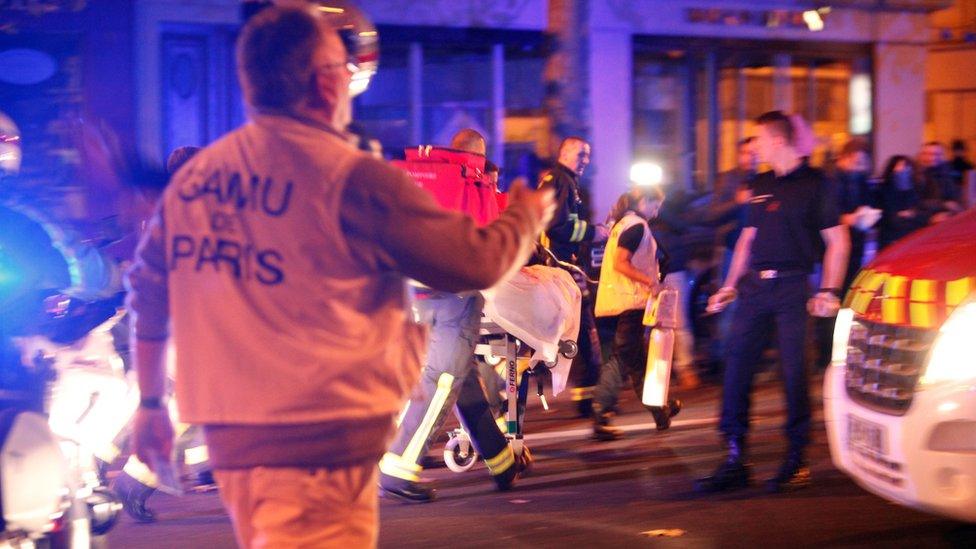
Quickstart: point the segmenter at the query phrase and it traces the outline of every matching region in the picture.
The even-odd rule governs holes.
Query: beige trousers
[[[232,520],[238,544],[245,549],[308,548],[371,548],[376,546],[378,530],[377,469],[375,462],[363,465],[331,470],[323,468],[259,468],[234,470],[218,470],[214,472],[223,502]]]

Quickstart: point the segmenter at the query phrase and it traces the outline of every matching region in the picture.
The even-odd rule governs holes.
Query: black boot
[[[746,462],[744,439],[733,437],[728,439],[728,454],[725,461],[710,475],[696,480],[695,485],[695,490],[700,493],[714,493],[735,490],[747,487],[750,483],[751,471],[751,465]]]
[[[682,405],[681,401],[676,399],[669,399],[668,404],[662,407],[649,407],[650,412],[654,418],[657,430],[661,431],[669,429],[671,425],[671,419],[681,411]]]
[[[534,460],[527,446],[523,445],[521,453],[514,457],[514,462],[512,466],[497,475],[492,475],[492,479],[494,480],[499,491],[509,491],[515,484],[517,479],[522,477],[528,475],[532,468]]]
[[[496,485],[497,491],[508,491],[513,488],[518,477],[518,470],[517,466],[514,462],[512,465],[500,473],[491,475],[492,478]]]
[[[803,450],[791,450],[775,476],[766,480],[766,490],[771,493],[786,492],[790,492],[807,487],[810,483],[810,471],[803,456]]]
[[[592,398],[585,398],[577,401],[577,417],[585,419],[592,417],[594,413],[593,404]]]
[[[201,492],[208,492],[217,490],[217,486],[212,471],[208,469],[205,469],[195,474],[195,490]]]
[[[114,480],[112,488],[121,501],[124,509],[128,515],[138,522],[143,523],[156,522],[155,514],[146,505],[148,498],[157,490],[140,482],[124,472]]]
[[[529,450],[528,446],[523,445],[521,454],[515,457],[516,462],[515,466],[517,474],[519,478],[529,475],[533,469],[534,463],[534,458]]]
[[[434,500],[436,496],[436,492],[434,489],[417,482],[403,479],[380,473],[380,486],[381,492],[384,497],[396,499],[408,503],[427,503]]]
[[[604,412],[594,413],[593,438],[600,441],[612,441],[621,438],[623,434],[622,430],[612,425],[611,422],[612,413]]]

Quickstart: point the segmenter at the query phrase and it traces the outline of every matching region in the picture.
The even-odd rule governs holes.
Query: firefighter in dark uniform
[[[715,313],[739,297],[726,350],[727,356],[720,430],[728,447],[728,456],[712,475],[697,480],[696,489],[702,492],[719,492],[745,487],[750,483],[750,469],[746,454],[746,440],[749,424],[749,403],[754,369],[762,353],[765,334],[775,325],[788,411],[785,429],[789,443],[786,458],[778,472],[765,483],[768,491],[775,492],[800,488],[809,484],[809,472],[804,453],[810,437],[810,412],[807,375],[803,355],[807,313],[822,317],[836,315],[850,247],[847,228],[841,224],[834,187],[821,171],[810,167],[794,144],[796,123],[781,112],[773,111],[758,117],[758,157],[772,169],[756,176],[745,226],[736,244],[731,266],[724,285],[709,301],[709,310]],[[808,278],[819,258],[820,238],[826,244],[820,288],[811,295]]]
[[[590,145],[581,137],[568,137],[560,144],[557,165],[541,179],[540,188],[551,187],[555,192],[557,209],[549,228],[545,234],[544,243],[560,260],[584,266],[580,253],[581,244],[593,242],[605,242],[610,232],[605,225],[592,224],[585,220],[584,205],[580,195],[580,179],[590,160]],[[585,289],[585,281],[581,283],[583,291],[582,309],[580,318],[579,357],[584,369],[576,395],[581,415],[588,417],[592,414],[592,391],[598,380],[602,355],[594,317],[594,297]]]

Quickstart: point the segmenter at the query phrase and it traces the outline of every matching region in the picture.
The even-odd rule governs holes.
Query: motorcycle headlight
[[[976,329],[976,302],[971,301],[956,308],[941,328],[933,346],[924,375],[920,379],[921,385],[929,385],[943,382],[976,379],[976,350],[973,346]]]

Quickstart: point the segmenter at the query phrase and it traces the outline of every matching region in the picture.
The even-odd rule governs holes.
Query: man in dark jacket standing
[[[542,178],[539,189],[550,188],[555,192],[557,209],[543,240],[559,260],[583,265],[580,255],[581,244],[605,242],[609,234],[608,228],[603,225],[590,223],[585,219],[584,206],[581,196],[580,179],[590,160],[590,145],[581,137],[572,136],[564,139],[560,146],[556,166]],[[592,413],[592,389],[598,381],[602,355],[593,312],[593,297],[584,286],[580,323],[580,333],[577,339],[584,371],[578,390],[579,411],[584,417]]]
[[[728,456],[712,475],[697,480],[696,489],[702,492],[721,492],[746,487],[752,478],[746,452],[753,373],[762,352],[766,334],[775,326],[786,395],[788,415],[785,428],[789,444],[786,458],[777,473],[767,481],[767,490],[775,492],[805,487],[810,479],[805,453],[810,437],[811,422],[807,374],[803,362],[804,333],[808,313],[823,317],[836,315],[849,249],[848,230],[841,224],[834,189],[824,174],[808,165],[796,145],[798,141],[794,122],[779,110],[759,116],[757,147],[760,159],[773,168],[756,176],[746,222],[735,248],[731,266],[724,285],[709,301],[709,311],[718,312],[738,297],[727,352],[722,413],[719,428],[727,444]],[[819,289],[811,295],[806,281],[818,259],[824,265]],[[820,239],[826,247],[821,258]]]

